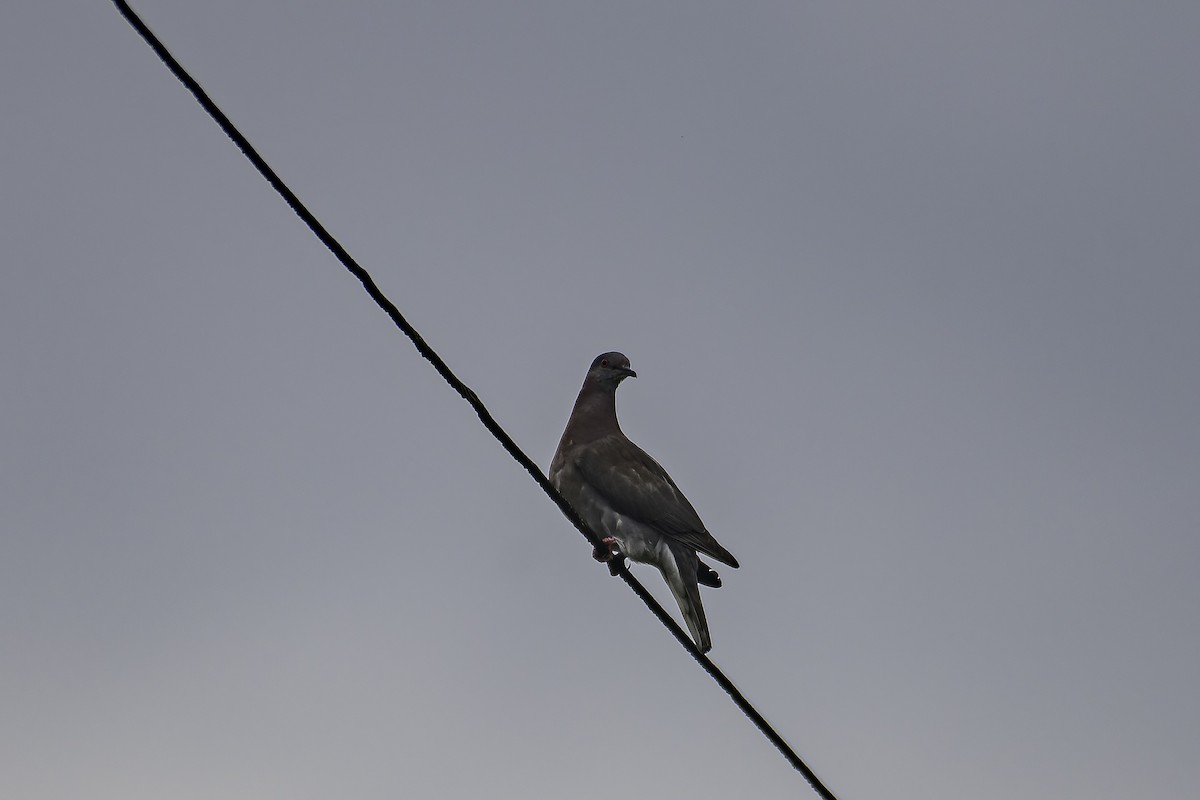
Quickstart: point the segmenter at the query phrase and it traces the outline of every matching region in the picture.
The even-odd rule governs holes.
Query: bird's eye
[[[601,362],[601,366],[604,367],[608,367],[609,363],[608,359],[603,359]]]

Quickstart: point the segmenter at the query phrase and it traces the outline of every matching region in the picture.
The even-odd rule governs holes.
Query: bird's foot
[[[619,551],[618,542],[614,537],[605,537],[601,540],[603,547],[594,547],[593,552],[593,556],[597,561],[608,564],[609,570],[612,576],[618,575],[624,563],[624,555]]]
[[[593,552],[593,558],[600,562],[610,562],[614,556],[614,547],[617,543],[616,539],[612,537],[605,537],[601,539],[603,547],[594,547]]]

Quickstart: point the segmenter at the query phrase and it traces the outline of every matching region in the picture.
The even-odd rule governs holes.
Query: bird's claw
[[[593,552],[593,558],[600,562],[607,562],[611,561],[614,555],[613,548],[617,541],[612,537],[605,537],[600,540],[604,547],[598,546],[594,547]]]
[[[616,547],[618,543],[616,539],[612,537],[605,537],[601,539],[602,547],[594,547],[593,552],[593,558],[599,562],[608,564],[610,572],[614,576],[618,574],[623,562],[623,557],[620,552]]]

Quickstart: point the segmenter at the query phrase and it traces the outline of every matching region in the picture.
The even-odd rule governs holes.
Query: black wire
[[[335,256],[362,284],[367,293],[385,312],[450,386],[471,405],[485,427],[529,474],[569,520],[595,547],[604,548],[600,538],[581,518],[551,484],[535,462],[521,450],[510,436],[496,421],[475,393],[452,372],[448,366],[378,287],[371,277],[303,204],[195,80],[185,70],[128,4],[122,0],[113,0],[119,11],[175,76],[195,97],[199,103],[294,211]],[[829,800],[837,799],[796,753],[714,663],[697,649],[693,641],[636,578],[622,562],[610,564],[610,570],[621,577],[662,623],[796,770],[806,778],[818,795]]]

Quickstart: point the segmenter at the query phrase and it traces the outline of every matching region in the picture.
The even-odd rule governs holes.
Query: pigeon
[[[615,395],[618,386],[626,377],[636,377],[627,357],[615,351],[597,356],[591,364],[551,464],[549,480],[589,526],[603,537],[604,548],[597,548],[593,556],[600,561],[624,558],[657,566],[675,598],[697,648],[703,653],[711,650],[711,641],[698,586],[721,587],[720,576],[699,558],[698,552],[736,569],[739,565],[735,557],[713,538],[694,509],[662,466],[623,434],[616,418]]]

